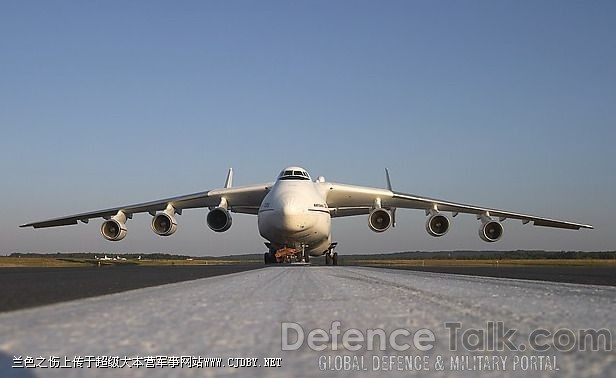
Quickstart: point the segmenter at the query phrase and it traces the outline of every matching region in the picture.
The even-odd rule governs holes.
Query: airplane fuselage
[[[279,180],[263,200],[258,213],[258,228],[261,236],[268,240],[274,249],[279,249],[284,247],[299,248],[304,245],[307,252],[314,256],[319,256],[325,253],[331,245],[331,216],[325,200],[325,189],[324,184],[307,180]]]

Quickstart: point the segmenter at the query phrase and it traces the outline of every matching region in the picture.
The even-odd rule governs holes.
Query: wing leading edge
[[[328,187],[327,201],[332,217],[339,217],[366,214],[378,203],[385,208],[397,208],[418,209],[427,211],[434,210],[445,212],[451,212],[455,216],[459,213],[473,214],[479,217],[484,215],[497,217],[501,220],[510,218],[520,220],[524,223],[532,222],[537,226],[571,229],[577,230],[581,228],[593,229],[592,225],[578,223],[541,217],[514,212],[435,199],[383,189],[332,183],[327,183]]]
[[[258,185],[218,189],[142,203],[83,213],[36,222],[29,223],[21,225],[20,227],[44,228],[76,224],[80,221],[87,224],[90,219],[97,218],[109,218],[121,211],[129,218],[134,214],[147,212],[152,214],[166,209],[168,205],[172,205],[178,214],[183,210],[195,208],[212,207],[218,206],[224,197],[228,205],[228,209],[233,212],[238,212],[251,214],[255,214],[263,199],[273,184],[263,184]]]

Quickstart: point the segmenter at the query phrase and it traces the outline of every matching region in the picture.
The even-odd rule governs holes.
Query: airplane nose
[[[299,232],[305,229],[305,218],[302,213],[303,213],[301,208],[291,201],[284,201],[280,209],[280,224],[282,229],[286,232]]]
[[[290,217],[298,215],[300,212],[298,208],[293,202],[289,201],[285,201],[282,203],[281,210],[281,214],[286,217]]]

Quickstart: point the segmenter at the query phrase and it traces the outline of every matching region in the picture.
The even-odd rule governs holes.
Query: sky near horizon
[[[150,216],[141,214],[128,222],[128,237],[114,244],[101,239],[98,219],[84,225],[35,230],[17,228],[22,223],[222,187],[228,167],[234,167],[236,186],[272,181],[286,165],[301,165],[314,177],[322,175],[332,182],[384,187],[384,167],[390,168],[394,189],[403,192],[592,224],[596,230],[571,231],[529,226],[507,219],[503,240],[489,245],[479,240],[477,222],[470,214],[456,217],[447,236],[433,239],[425,232],[423,211],[399,210],[397,228],[380,235],[369,231],[366,216],[333,220],[333,234],[341,254],[425,250],[485,249],[616,250],[616,176],[614,165],[616,158],[616,3],[612,1],[312,1],[298,2],[276,1],[130,1],[4,1],[0,3],[0,156],[3,166],[0,194],[4,200],[0,222],[0,253],[36,251],[170,252],[197,255],[218,255],[263,252],[255,216],[235,214],[231,230],[220,235],[207,229],[204,209],[186,211],[178,220],[178,232],[169,238],[156,237],[150,229]]]

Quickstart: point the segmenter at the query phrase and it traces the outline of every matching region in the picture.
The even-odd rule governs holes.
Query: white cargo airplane
[[[508,218],[520,220],[525,224],[533,221],[533,225],[569,229],[594,228],[590,225],[581,224],[506,211],[434,199],[393,191],[387,169],[386,174],[388,189],[354,186],[328,182],[321,176],[313,182],[305,169],[298,167],[288,167],[281,171],[275,183],[238,187],[232,187],[233,171],[229,170],[224,188],[149,202],[90,212],[21,225],[20,227],[42,228],[75,224],[79,221],[87,224],[90,219],[101,217],[105,219],[101,226],[101,234],[106,240],[119,241],[127,235],[126,221],[136,213],[148,212],[153,217],[151,225],[153,231],[160,236],[169,236],[177,230],[176,214],[181,215],[183,210],[194,208],[210,208],[205,221],[214,232],[226,232],[232,225],[231,212],[257,215],[259,232],[267,240],[266,245],[270,250],[263,255],[266,263],[276,262],[276,251],[294,249],[306,263],[310,256],[326,256],[326,262],[337,264],[337,255],[334,251],[336,244],[331,241],[331,218],[360,215],[368,215],[368,227],[375,232],[383,232],[395,224],[396,208],[423,209],[427,215],[426,231],[434,237],[444,236],[450,228],[450,219],[442,213],[451,211],[453,218],[460,213],[474,214],[480,222],[479,237],[486,242],[497,242],[503,235],[502,221]]]

